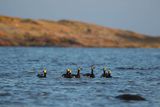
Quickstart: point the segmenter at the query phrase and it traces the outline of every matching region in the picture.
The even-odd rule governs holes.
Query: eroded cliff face
[[[2,16],[0,16],[0,46],[53,46],[74,47],[125,47],[156,48],[160,48],[160,37],[152,37],[133,32],[110,28],[92,24],[76,21],[62,20],[58,21],[40,20],[24,19],[12,17]]]

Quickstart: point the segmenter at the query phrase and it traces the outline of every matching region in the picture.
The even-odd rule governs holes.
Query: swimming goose
[[[108,72],[106,72],[107,70],[105,66],[103,69],[103,75],[102,73],[101,77],[109,78],[113,77],[111,75],[111,70],[108,70]]]
[[[71,73],[72,72],[71,69],[67,69],[65,74],[62,75],[62,77],[67,78],[72,78],[73,77]]]
[[[106,74],[108,74],[106,78],[111,78],[112,77],[111,74],[111,70],[108,70],[108,73]]]
[[[93,72],[95,68],[94,66],[91,66],[91,73],[82,74],[84,75],[82,76],[90,77],[91,78],[95,78],[94,72]]]
[[[107,70],[105,66],[103,69],[103,75],[102,73],[101,77],[107,77],[108,73],[107,75],[106,71]]]
[[[46,68],[42,71],[44,72],[40,72],[36,75],[40,78],[46,78],[47,72]]]
[[[73,74],[72,76],[76,78],[80,78],[82,76],[80,74],[81,68],[78,68],[77,73],[78,74]]]

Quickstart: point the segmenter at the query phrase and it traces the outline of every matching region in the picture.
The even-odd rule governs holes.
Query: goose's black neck
[[[106,72],[107,71],[103,70],[103,74],[106,74]]]
[[[77,73],[77,75],[80,75],[80,70],[78,70]]]
[[[44,73],[44,77],[46,77],[46,73]]]
[[[93,72],[93,69],[91,69],[91,74],[95,74]]]

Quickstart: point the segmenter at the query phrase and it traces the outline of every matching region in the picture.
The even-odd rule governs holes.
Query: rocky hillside
[[[160,48],[160,37],[151,37],[147,36],[137,33],[134,32],[115,29],[110,28],[81,22],[77,21],[62,20],[58,21],[40,20],[24,19],[12,17],[2,16],[0,16],[0,46],[52,46],[73,47],[134,47],[155,48]]]

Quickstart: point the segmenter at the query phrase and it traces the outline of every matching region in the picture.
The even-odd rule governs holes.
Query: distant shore
[[[31,46],[40,47],[85,47],[107,48],[105,47],[112,48],[160,48],[160,37],[153,37],[146,35],[141,34],[130,31],[127,31],[105,27],[93,24],[86,23],[77,21],[62,20],[58,21],[40,20],[25,19],[13,17],[4,16],[0,16],[0,46],[23,46],[27,47]]]

